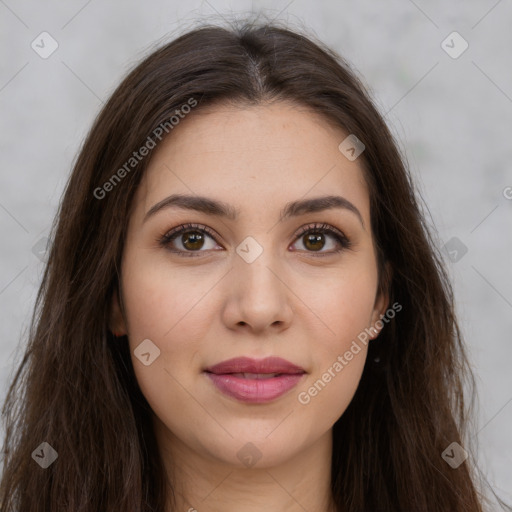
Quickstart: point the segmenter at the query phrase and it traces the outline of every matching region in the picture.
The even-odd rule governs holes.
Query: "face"
[[[335,421],[343,414],[357,389],[367,354],[367,345],[358,341],[358,336],[377,321],[387,306],[387,297],[377,295],[378,279],[376,254],[370,227],[369,196],[359,159],[350,162],[337,147],[348,135],[306,108],[282,102],[248,107],[218,106],[195,112],[181,121],[155,151],[135,198],[122,260],[121,283],[124,315],[115,296],[111,324],[113,329],[127,334],[136,378],[153,411],[155,424],[170,442],[204,458],[240,467],[247,464],[247,455],[259,458],[258,467],[270,467],[292,458],[328,436]],[[328,196],[343,198],[334,206],[323,203],[323,208],[289,207],[294,203]],[[169,201],[168,197],[180,194],[197,201]],[[222,215],[216,203],[221,203],[232,215]],[[199,203],[198,197],[207,198],[211,203]],[[233,363],[214,367],[227,360]]]

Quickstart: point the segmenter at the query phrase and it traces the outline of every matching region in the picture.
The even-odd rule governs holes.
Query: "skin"
[[[348,134],[306,108],[284,102],[254,106],[215,106],[189,114],[156,149],[135,197],[122,260],[121,283],[123,310],[114,296],[111,329],[128,335],[136,379],[153,412],[155,434],[169,476],[176,467],[173,484],[177,491],[178,510],[257,512],[267,510],[324,512],[333,510],[330,489],[332,426],[350,404],[360,380],[368,350],[363,343],[359,352],[306,406],[298,402],[299,392],[308,390],[352,344],[359,334],[376,322],[388,307],[388,296],[377,294],[378,278],[376,254],[370,224],[369,196],[359,159],[350,162],[337,147]],[[268,404],[245,404],[220,392],[203,372],[206,367],[237,356],[260,358],[276,355],[302,367],[307,372],[298,386]],[[204,195],[230,204],[241,211],[237,221],[175,207],[164,208],[144,222],[144,216],[154,204],[175,193]],[[334,194],[345,197],[360,211],[364,226],[353,212],[346,209],[331,209],[281,220],[278,214],[288,201]],[[317,251],[307,244],[307,236],[294,237],[300,228],[311,223],[326,223],[344,232],[353,246],[334,254],[339,242],[327,232]],[[215,240],[205,235],[204,245],[182,244],[186,236],[180,235],[166,249],[157,240],[175,227],[188,222],[210,227],[217,235]],[[261,255],[249,264],[236,253],[237,246],[249,235],[264,249]],[[144,339],[151,339],[161,353],[149,366],[143,365],[133,352]],[[236,455],[250,441],[262,457],[250,468]],[[188,250],[197,256],[185,257],[170,252],[170,248]]]

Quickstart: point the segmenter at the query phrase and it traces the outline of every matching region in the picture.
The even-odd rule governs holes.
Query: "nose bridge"
[[[266,237],[260,237],[258,242],[255,237],[247,237],[237,248],[237,256],[235,260],[232,277],[234,283],[230,287],[233,293],[230,298],[236,303],[237,321],[250,325],[254,328],[262,328],[277,322],[281,324],[286,323],[290,320],[290,314],[291,310],[285,280],[282,275],[284,266],[280,260],[278,252],[270,246],[271,235]]]
[[[269,293],[276,291],[282,284],[276,276],[282,267],[275,249],[271,247],[270,242],[271,236],[264,237],[258,236],[259,242],[255,237],[249,236],[240,243],[236,251],[238,256],[235,266],[236,280],[240,279],[245,288],[251,289],[253,293],[259,293],[267,289]]]

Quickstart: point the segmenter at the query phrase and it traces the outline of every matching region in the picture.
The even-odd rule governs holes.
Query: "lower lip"
[[[265,379],[248,379],[234,376],[230,374],[215,374],[207,372],[206,373],[216,387],[223,393],[240,401],[247,403],[265,403],[273,400],[281,396],[297,385],[305,374],[285,374],[271,378]]]

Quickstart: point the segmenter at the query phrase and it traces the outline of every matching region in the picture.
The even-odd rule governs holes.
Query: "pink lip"
[[[274,400],[296,386],[306,372],[300,367],[281,358],[273,357],[257,360],[245,357],[227,360],[204,370],[206,374],[220,391],[229,396],[246,403],[264,403]],[[270,374],[275,373],[281,374],[270,378],[246,378],[242,376],[232,375],[238,373]]]

